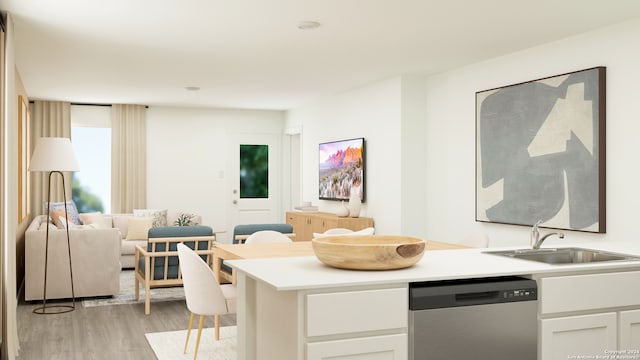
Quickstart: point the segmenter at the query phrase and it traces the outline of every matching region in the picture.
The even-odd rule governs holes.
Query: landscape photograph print
[[[348,200],[352,191],[356,192],[362,201],[364,201],[364,138],[353,139],[323,143],[319,145],[319,198],[330,200]]]

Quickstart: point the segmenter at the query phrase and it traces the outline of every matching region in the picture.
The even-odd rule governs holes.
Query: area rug
[[[145,294],[144,287],[140,283],[140,294],[138,302],[135,299],[134,287],[135,279],[135,274],[134,270],[123,270],[120,274],[120,289],[118,293],[112,297],[98,298],[83,299],[82,303],[83,307],[90,307],[114,305],[126,304],[145,303]],[[151,293],[150,298],[152,303],[156,302],[181,300],[185,299],[183,287],[170,287],[166,288],[159,288],[151,289]]]
[[[184,344],[186,337],[187,330],[165,332],[147,333],[145,335],[158,360],[189,360],[193,359],[197,334],[197,328],[192,330],[187,349],[187,353],[183,355]],[[214,332],[214,328],[205,328],[202,333],[198,352],[197,359],[202,360],[233,360],[237,359],[237,326],[220,327],[220,340],[215,342]]]

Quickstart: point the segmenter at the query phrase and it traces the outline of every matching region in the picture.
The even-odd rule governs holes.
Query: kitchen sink
[[[533,249],[524,249],[501,251],[488,251],[484,253],[505,256],[520,259],[540,262],[557,265],[568,264],[579,264],[599,262],[624,261],[640,261],[640,257],[631,255],[590,249],[573,247],[569,248],[555,248]]]

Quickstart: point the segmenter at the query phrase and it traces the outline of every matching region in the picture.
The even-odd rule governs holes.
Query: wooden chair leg
[[[149,315],[150,313],[150,283],[151,279],[153,276],[151,273],[151,263],[150,258],[149,256],[145,256],[145,265],[144,263],[145,270],[144,274],[145,290],[145,315]]]
[[[149,315],[150,313],[150,287],[147,282],[145,289],[145,297],[146,295],[145,302],[145,315]]]
[[[199,347],[200,340],[202,331],[203,329],[204,321],[205,317],[202,315],[200,315],[198,327],[198,330],[196,344],[194,356],[194,360],[196,360],[197,354]]]
[[[139,299],[139,281],[137,277],[137,272],[136,270],[135,279],[135,286],[134,290],[135,296],[135,300],[138,301]]]
[[[185,344],[183,354],[186,354],[191,330],[192,328],[193,322],[195,315],[196,314],[192,313],[191,312],[189,322]]]
[[[219,315],[215,314],[217,315],[214,315],[215,331],[215,340],[218,341],[220,337],[219,334],[220,333],[219,328]]]

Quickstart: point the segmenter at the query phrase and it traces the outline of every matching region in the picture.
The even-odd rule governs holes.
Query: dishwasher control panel
[[[429,282],[411,283],[409,287],[409,310],[421,310],[465,306],[537,300],[538,296],[536,281],[521,277],[509,276],[504,277],[439,281]]]
[[[520,289],[518,290],[511,290],[503,292],[504,299],[505,298],[528,298],[526,299],[533,297],[533,301],[537,298],[535,289]]]
[[[528,288],[524,288],[526,289],[511,290],[503,291],[503,298],[506,299],[513,299],[532,300],[536,300],[537,298],[537,293],[536,289]]]

